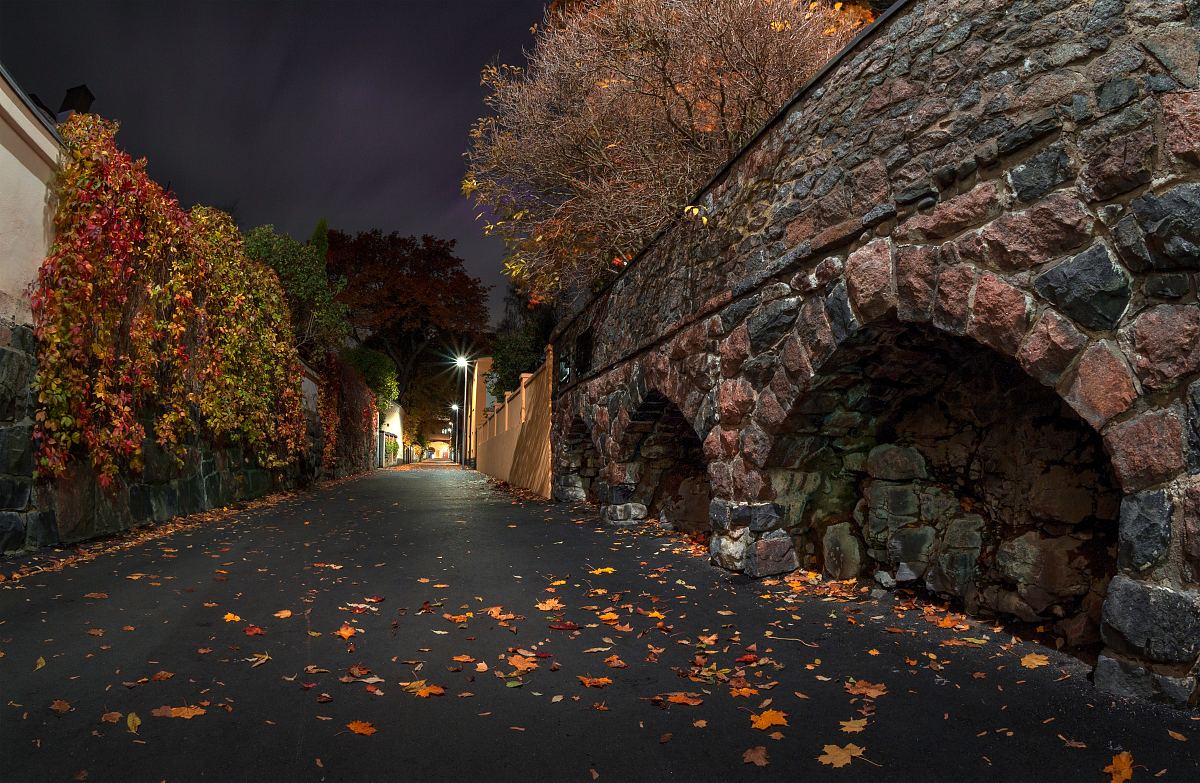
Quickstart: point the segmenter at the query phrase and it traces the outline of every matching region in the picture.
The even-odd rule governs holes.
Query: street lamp
[[[464,371],[463,382],[463,422],[465,426],[467,421],[468,401],[468,371],[470,361],[468,357],[462,356],[458,356],[455,360],[456,366]],[[459,441],[460,439],[461,449],[459,455],[459,461],[462,466],[466,468],[466,446],[467,442],[466,433],[466,426],[461,429]]]
[[[458,422],[458,416],[459,406],[456,404],[452,404],[451,408],[455,415],[454,424],[454,435],[453,439],[455,443],[455,451],[457,456],[458,447],[457,446],[457,440],[460,433],[460,430]]]

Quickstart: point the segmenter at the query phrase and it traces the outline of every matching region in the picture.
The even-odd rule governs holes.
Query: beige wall
[[[506,393],[504,402],[498,402],[479,425],[477,431],[478,455],[477,469],[488,475],[548,498],[551,486],[550,446],[552,357],[548,354],[547,361],[534,374],[524,374],[518,390]]]
[[[23,324],[32,323],[28,292],[53,237],[51,192],[61,150],[59,140],[25,102],[24,98],[5,73],[0,73],[0,316]]]

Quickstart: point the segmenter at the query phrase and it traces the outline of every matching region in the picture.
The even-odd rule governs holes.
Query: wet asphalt
[[[385,470],[114,551],[67,568],[0,584],[0,781],[659,781],[1107,781],[1114,755],[1131,754],[1134,780],[1200,781],[1200,714],[1127,702],[1096,692],[1081,661],[899,593],[872,598],[869,591],[806,580],[754,582],[711,567],[698,548],[654,529],[616,531],[598,526],[594,509],[515,498],[470,470],[421,467]]]

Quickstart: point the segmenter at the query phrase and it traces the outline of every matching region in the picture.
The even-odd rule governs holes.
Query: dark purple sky
[[[322,2],[295,0],[85,0],[0,0],[0,59],[21,85],[56,110],[66,88],[85,81],[97,98],[92,110],[123,122],[119,142],[135,156],[147,156],[152,177],[174,189],[185,205],[204,202],[231,210],[244,230],[265,223],[304,239],[321,216],[333,227],[351,231],[373,228],[454,238],[468,270],[492,286],[492,313],[497,317],[503,292],[499,241],[483,238],[469,203],[458,192],[469,125],[483,111],[479,72],[489,61],[519,62],[532,37],[529,28],[541,19],[544,0],[337,0]]]

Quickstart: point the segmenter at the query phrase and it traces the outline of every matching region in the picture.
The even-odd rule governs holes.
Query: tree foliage
[[[399,393],[395,362],[384,353],[368,348],[354,347],[341,350],[341,358],[359,372],[368,386],[375,395],[377,407],[381,412],[398,399]]]
[[[158,443],[182,460],[189,437],[202,428],[208,436],[245,443],[264,465],[277,465],[292,460],[304,440],[300,371],[291,328],[277,274],[247,258],[233,220],[220,211],[201,207],[186,215],[175,200],[147,175],[145,160],[135,161],[115,144],[118,124],[80,113],[59,127],[68,148],[57,185],[56,238],[39,271],[32,295],[38,350],[36,438],[39,476],[59,476],[72,461],[86,456],[106,487],[124,469],[140,470],[147,420]]]
[[[549,8],[525,69],[508,65],[488,66],[482,76],[489,113],[474,125],[463,192],[474,199],[487,230],[502,237],[507,247],[506,272],[536,297],[546,298],[593,284],[616,272],[683,208],[696,189],[739,149],[786,100],[872,16],[864,6],[780,0],[579,0]]]
[[[548,304],[530,304],[516,286],[511,284],[505,300],[505,314],[492,343],[492,368],[487,377],[488,392],[495,398],[502,399],[505,391],[515,390],[519,384],[521,374],[535,371],[545,361],[545,349],[554,326],[554,311]]]
[[[353,335],[360,344],[384,352],[397,366],[397,394],[407,410],[411,403],[407,392],[419,368],[428,362],[444,362],[446,357],[430,357],[434,347],[469,343],[487,327],[487,289],[464,270],[462,260],[454,254],[454,242],[430,236],[417,237],[371,230],[353,236],[336,230],[329,232],[328,267],[331,273],[345,278],[347,284],[337,298],[347,305]]]
[[[298,350],[304,359],[314,364],[327,351],[336,350],[343,345],[349,331],[346,305],[336,299],[344,286],[344,281],[330,278],[326,271],[327,230],[322,219],[308,243],[302,243],[284,234],[276,233],[272,225],[256,227],[245,236],[245,247],[247,256],[274,269],[278,274],[285,290]]]

